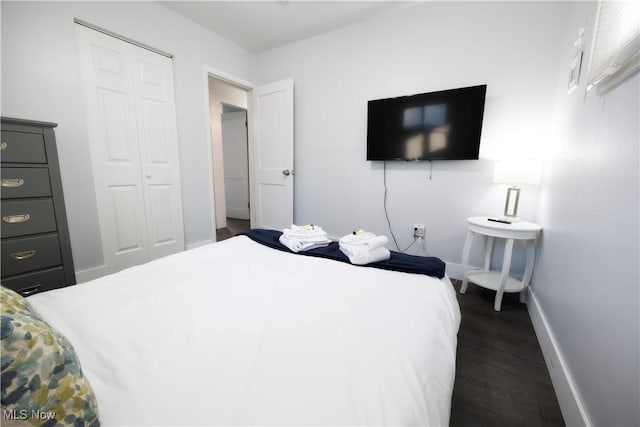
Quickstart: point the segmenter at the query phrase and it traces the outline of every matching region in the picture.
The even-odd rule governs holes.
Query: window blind
[[[596,87],[598,93],[603,93],[612,88],[640,69],[640,3],[636,0],[626,0],[620,1],[600,0],[595,29],[595,37],[589,79],[588,91]]]

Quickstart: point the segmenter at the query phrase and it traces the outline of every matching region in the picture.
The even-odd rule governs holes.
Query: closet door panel
[[[151,243],[155,248],[162,245],[169,245],[175,243],[175,236],[173,231],[174,227],[174,221],[171,214],[172,210],[171,208],[173,204],[172,197],[172,190],[170,186],[164,185],[151,185],[149,188],[151,215],[155,218],[151,222],[152,226]]]
[[[142,160],[144,173],[145,199],[148,210],[147,215],[147,226],[151,259],[184,250],[184,237],[179,162],[175,116],[172,67],[172,61],[168,58],[146,52],[141,52],[136,62],[137,69],[135,75],[138,77],[135,82],[136,102]]]
[[[140,156],[138,145],[138,136],[132,67],[128,44],[84,27],[77,26],[77,31],[87,105],[87,117],[89,124],[89,135],[101,232],[104,257],[108,272],[114,272],[148,261],[148,252],[144,230],[145,225]]]
[[[129,94],[107,88],[101,87],[97,89],[97,104],[99,111],[99,123],[102,143],[101,148],[102,161],[111,164],[126,164],[138,168],[139,166],[135,135],[131,132],[134,124],[129,121],[132,113],[128,98]]]
[[[118,255],[129,253],[133,251],[143,251],[145,245],[143,236],[141,232],[144,226],[141,222],[142,217],[138,200],[142,197],[140,187],[124,185],[122,186],[110,186],[111,203],[113,211],[112,213],[114,221],[113,228],[116,232],[114,237],[115,243],[114,251]]]
[[[124,62],[125,58],[122,52],[117,49],[113,50],[105,46],[103,46],[95,42],[91,47],[91,51],[94,71],[104,77],[113,76],[117,81],[121,81],[121,76],[123,75],[125,68]]]
[[[141,102],[142,117],[141,122],[144,140],[146,143],[146,153],[148,166],[165,166],[170,165],[171,161],[169,154],[167,136],[163,128],[154,125],[154,123],[161,123],[166,120],[165,107],[163,103],[155,100],[143,99]]]

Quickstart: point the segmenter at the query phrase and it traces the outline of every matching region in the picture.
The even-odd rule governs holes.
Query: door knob
[[[283,170],[282,172],[284,176],[289,176],[291,174],[290,170]]]

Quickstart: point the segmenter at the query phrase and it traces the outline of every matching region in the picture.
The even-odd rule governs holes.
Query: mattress
[[[34,308],[73,343],[83,370],[96,395],[102,425],[448,425],[455,372],[456,338],[461,314],[449,279],[363,267],[273,250],[244,236],[240,236],[167,257],[83,284],[34,295],[28,298]]]

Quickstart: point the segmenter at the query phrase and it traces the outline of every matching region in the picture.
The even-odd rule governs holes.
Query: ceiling
[[[262,1],[159,1],[160,4],[216,33],[226,39],[252,52],[257,53],[356,23],[388,11],[403,8],[412,3],[407,1],[342,1],[264,0]]]

